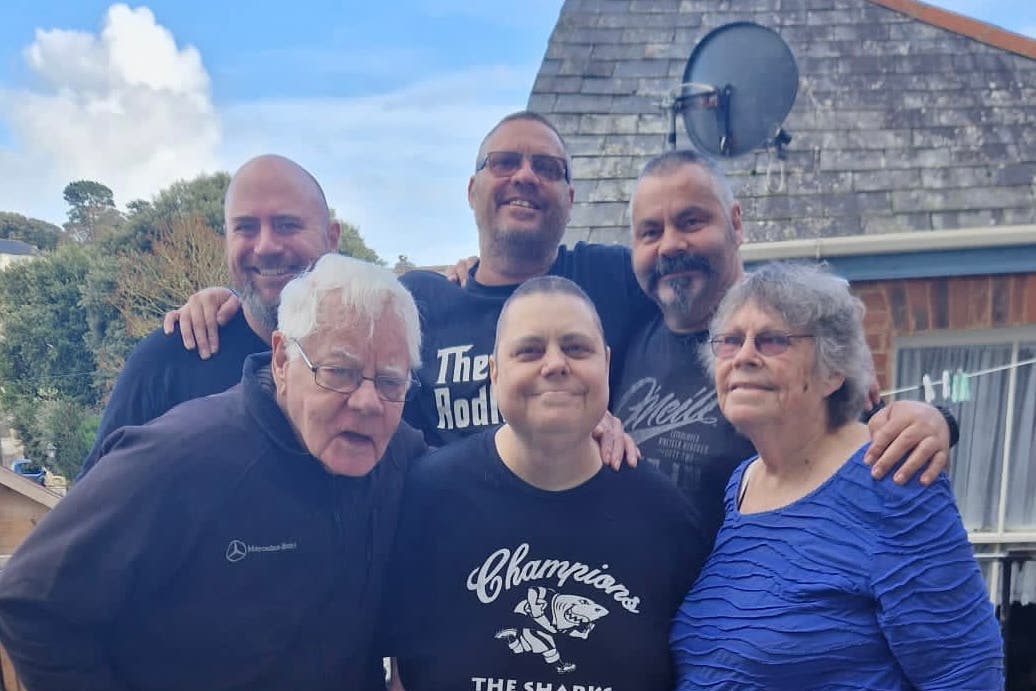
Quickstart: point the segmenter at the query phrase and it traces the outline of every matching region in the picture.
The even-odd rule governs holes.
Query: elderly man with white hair
[[[272,352],[248,357],[241,382],[227,392],[187,402],[145,426],[123,428],[108,439],[100,462],[41,523],[0,573],[0,636],[27,688],[36,691],[78,689],[384,689],[380,658],[372,654],[371,636],[407,463],[425,450],[420,434],[399,421],[420,353],[418,314],[410,295],[387,270],[337,255],[327,255],[283,290]]]

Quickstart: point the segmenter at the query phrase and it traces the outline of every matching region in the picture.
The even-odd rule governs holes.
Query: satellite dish
[[[779,35],[771,29],[751,22],[736,22],[716,28],[699,41],[688,59],[678,97],[673,100],[670,121],[669,144],[676,147],[675,121],[677,112],[681,112],[689,138],[699,150],[717,157],[732,157],[744,154],[764,145],[775,144],[779,157],[791,137],[780,127],[795,101],[798,85],[798,69],[791,50]]]

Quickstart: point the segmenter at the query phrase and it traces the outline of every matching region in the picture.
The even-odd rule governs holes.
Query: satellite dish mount
[[[735,22],[714,29],[698,42],[689,57],[681,84],[668,94],[662,104],[669,114],[668,148],[676,148],[676,116],[681,114],[689,137],[698,150],[716,157],[732,157],[742,155],[762,146],[775,148],[779,159],[784,157],[784,149],[792,138],[781,126],[794,102],[798,86],[798,72],[794,57],[787,45],[774,30],[749,22]]]

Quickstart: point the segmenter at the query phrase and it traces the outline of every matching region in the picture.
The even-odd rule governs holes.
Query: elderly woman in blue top
[[[945,475],[927,490],[914,481],[902,487],[887,480],[875,482],[862,459],[869,443],[867,428],[858,421],[874,373],[862,326],[863,304],[849,293],[847,282],[813,266],[773,263],[747,276],[727,294],[714,317],[705,358],[713,370],[722,413],[751,441],[759,453],[736,469],[726,489],[724,522],[709,560],[675,618],[670,641],[681,689],[1002,689],[1002,643],[987,594]]]

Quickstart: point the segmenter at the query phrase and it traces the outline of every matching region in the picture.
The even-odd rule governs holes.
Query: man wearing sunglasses
[[[632,266],[642,290],[659,306],[655,316],[634,335],[625,356],[621,380],[612,397],[612,409],[638,445],[643,457],[664,471],[719,527],[725,486],[734,467],[755,452],[748,440],[736,432],[720,413],[713,384],[697,355],[709,338],[707,327],[717,305],[744,272],[738,249],[743,240],[741,211],[721,170],[711,161],[690,150],[675,150],[656,156],[645,165],[630,200]],[[909,458],[893,477],[903,483],[923,468],[921,482],[928,484],[947,466],[951,432],[940,411],[923,403],[903,401],[873,416],[871,427],[874,443],[868,455],[879,478],[905,456]],[[757,334],[755,346],[763,355],[777,355],[800,334]],[[710,346],[718,352],[741,346],[743,336],[717,335]]]
[[[414,393],[410,371],[419,363],[420,327],[414,300],[387,269],[328,253],[309,271],[289,282],[279,299],[278,329],[271,334],[272,351],[248,356],[240,384],[222,393],[186,402],[145,426],[123,427],[105,440],[101,462],[45,517],[0,573],[0,637],[26,687],[38,691],[153,689],[384,690],[382,659],[371,652],[378,605],[408,463],[426,449],[419,432],[400,422],[404,401]]]

